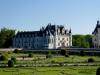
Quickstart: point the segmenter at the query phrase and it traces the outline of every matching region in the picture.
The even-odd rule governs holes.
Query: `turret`
[[[99,20],[97,20],[97,26],[100,25],[99,22]]]
[[[71,33],[71,29],[70,27],[69,33]]]

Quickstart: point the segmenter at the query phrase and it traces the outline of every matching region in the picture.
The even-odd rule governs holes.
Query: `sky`
[[[7,28],[11,29],[15,29],[17,31],[38,31],[42,26],[46,26],[48,23],[60,25],[64,25],[66,29],[72,29],[72,34],[91,34],[93,31],[96,25],[97,20],[100,20],[100,0],[0,0],[0,29],[4,27]]]

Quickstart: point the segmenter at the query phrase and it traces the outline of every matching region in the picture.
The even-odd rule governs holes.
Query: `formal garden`
[[[79,55],[70,55],[66,52],[64,52],[65,50],[62,51],[61,54],[54,52],[56,53],[49,51],[46,53],[39,53],[29,52],[31,53],[27,52],[25,53],[18,51],[20,50],[16,50],[12,51],[2,52],[0,54],[0,75],[96,75],[97,70],[100,66],[100,56],[91,56],[85,55],[81,51]]]

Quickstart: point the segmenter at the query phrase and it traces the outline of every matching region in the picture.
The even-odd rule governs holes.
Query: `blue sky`
[[[49,23],[54,24],[60,25],[64,25],[66,28],[70,29],[71,26],[72,32],[74,34],[91,34],[94,29],[96,25],[96,21],[99,20],[100,20],[100,0],[0,0],[0,28],[7,27],[7,28],[16,29],[18,31],[35,31],[40,29],[40,27],[45,26]]]

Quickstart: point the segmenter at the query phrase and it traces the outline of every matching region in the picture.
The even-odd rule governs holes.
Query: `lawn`
[[[10,68],[0,68],[0,75],[95,75],[96,73],[96,69],[99,67],[100,67],[100,66],[66,66],[68,67],[24,67]]]
[[[23,62],[28,63],[33,63],[35,59],[37,59],[36,62],[39,63],[48,63],[55,62],[59,63],[64,62],[64,63],[77,62],[87,62],[89,58],[92,58],[96,61],[100,61],[100,57],[98,56],[81,56],[71,55],[68,57],[63,56],[59,55],[54,55],[50,58],[47,58],[46,60],[46,55],[44,54],[32,54],[34,55],[31,60],[27,60],[21,59],[23,60],[17,60],[17,63],[25,63]],[[7,54],[5,55],[9,57],[8,58],[14,57],[19,58],[24,58],[22,57],[28,58],[28,52],[27,54],[21,53],[16,54],[14,53],[10,53],[12,54]],[[1,62],[7,63],[7,61],[0,61]],[[41,58],[42,58],[42,59],[41,60]]]
[[[0,75],[95,75],[96,73],[96,69],[99,67],[100,67],[100,66],[64,66],[55,67],[51,66],[53,67],[21,67],[7,68],[9,67],[4,68],[0,68]],[[35,55],[31,58],[34,58],[31,60],[23,60],[25,59],[21,60],[17,60],[17,63],[27,63],[29,64],[33,62],[34,63],[35,61],[34,60],[35,58],[36,60],[37,58],[36,63],[50,63],[54,62],[53,63],[57,62],[61,63],[60,62],[68,63],[75,62],[73,63],[77,62],[81,62],[80,63],[84,62],[88,62],[86,61],[90,58],[92,58],[96,61],[100,61],[100,57],[96,56],[81,56],[71,55],[68,57],[63,56],[59,55],[54,55],[50,58],[46,58],[46,55],[44,54],[32,54]],[[22,58],[24,56],[26,59],[28,56],[28,54],[20,53],[16,54],[14,53],[10,53],[12,54],[7,54],[8,58],[14,57],[18,58]],[[7,59],[6,61],[0,61],[2,64],[2,62],[7,63]],[[39,58],[43,57],[46,59],[41,59]]]

